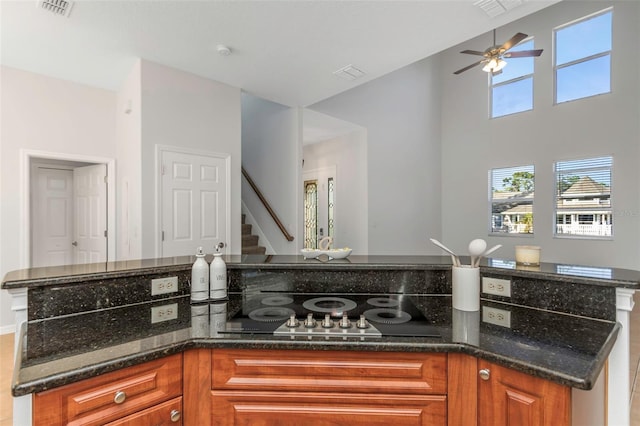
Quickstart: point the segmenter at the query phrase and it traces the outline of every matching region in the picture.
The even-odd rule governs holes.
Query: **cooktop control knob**
[[[345,313],[339,323],[339,327],[342,328],[351,328],[351,323],[346,314]]]
[[[313,319],[313,314],[311,313],[310,312],[304,322],[304,326],[307,328],[314,328],[316,325],[316,320]]]
[[[286,326],[290,328],[294,328],[298,327],[299,323],[300,322],[296,319],[295,314],[292,314],[286,323]]]
[[[330,318],[330,314],[326,314],[323,321],[322,320],[321,326],[324,328],[332,328],[334,325],[334,321]]]
[[[364,315],[360,315],[360,317],[356,324],[357,328],[361,329],[365,329],[370,327]]]

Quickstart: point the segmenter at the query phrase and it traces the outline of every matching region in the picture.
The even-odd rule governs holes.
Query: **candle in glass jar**
[[[528,265],[539,265],[540,261],[540,246],[523,246],[519,245],[515,247],[515,256],[517,264]]]

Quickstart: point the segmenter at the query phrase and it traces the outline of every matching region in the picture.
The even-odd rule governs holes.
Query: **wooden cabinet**
[[[171,421],[172,411],[181,412],[182,378],[182,355],[179,354],[109,373],[50,390],[35,394],[33,398],[33,425],[38,426],[75,425],[101,425],[120,419],[124,422],[114,424],[122,425],[133,424],[139,425],[180,424],[180,415],[173,414],[175,421]],[[128,420],[125,417],[135,415]],[[164,415],[163,420],[157,420]]]
[[[447,400],[446,396],[447,368],[446,354],[430,353],[393,353],[325,351],[278,351],[214,350],[212,354],[211,401],[211,425],[297,425],[301,424],[328,425],[442,425],[447,425]]]
[[[478,426],[571,426],[571,389],[567,387],[493,364],[479,359],[478,364],[479,371],[478,394]]]

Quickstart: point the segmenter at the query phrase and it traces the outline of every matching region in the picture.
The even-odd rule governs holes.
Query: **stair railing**
[[[243,166],[241,169],[243,175],[262,203],[276,224],[283,234],[285,238],[289,241],[294,241],[294,236],[290,235],[280,220],[277,215],[261,192],[260,190],[244,168]]]

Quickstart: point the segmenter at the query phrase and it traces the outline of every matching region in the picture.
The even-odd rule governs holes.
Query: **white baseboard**
[[[15,324],[11,324],[13,325],[0,326],[0,335],[8,334],[13,333],[15,332],[16,326]]]

